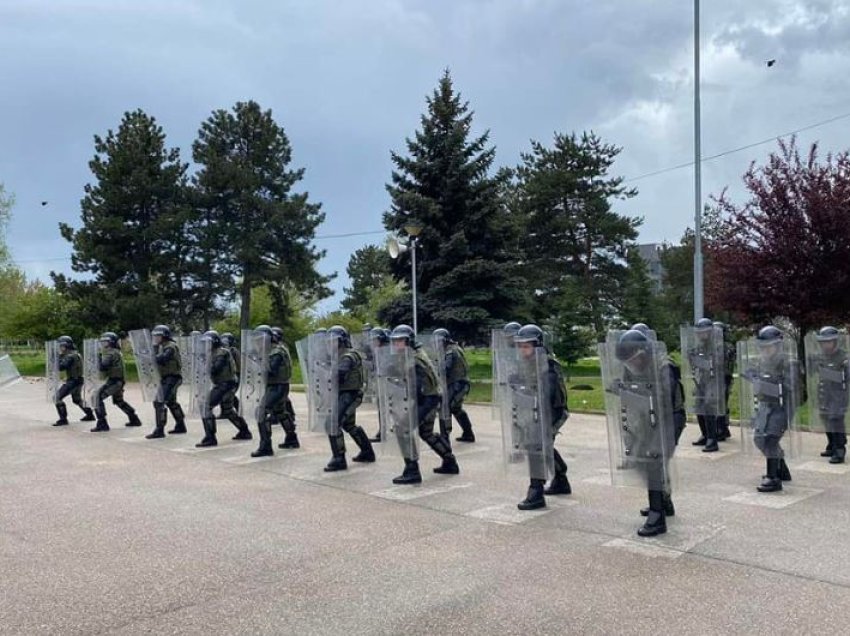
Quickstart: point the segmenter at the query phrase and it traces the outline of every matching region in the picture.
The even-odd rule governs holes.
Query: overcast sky
[[[29,276],[47,279],[50,270],[70,272],[69,245],[58,234],[59,221],[78,225],[83,187],[91,178],[87,163],[93,154],[93,134],[116,128],[124,111],[140,108],[155,116],[187,162],[199,124],[213,110],[252,98],[271,110],[294,144],[294,165],[307,168],[302,186],[328,215],[319,235],[381,230],[381,215],[389,203],[384,187],[391,172],[390,149],[402,150],[444,68],[450,67],[456,86],[474,109],[476,133],[489,128],[500,165],[515,165],[532,138],[547,142],[555,132],[592,130],[624,149],[615,171],[630,178],[693,159],[693,2],[681,0],[0,0],[0,180],[18,198],[8,236],[14,257]],[[850,0],[702,0],[703,156],[708,156],[850,112]],[[688,168],[636,181],[640,195],[617,209],[644,218],[641,242],[676,241],[693,218],[693,170]],[[751,160],[761,161],[774,146],[770,143],[704,164],[704,194],[709,195],[728,185],[741,200],[740,176]],[[324,273],[337,271],[336,294],[322,309],[334,309],[341,299],[348,257],[357,247],[384,238],[380,235],[318,240],[329,253],[319,266]],[[799,134],[801,144],[820,141],[824,151],[850,148],[850,117]]]

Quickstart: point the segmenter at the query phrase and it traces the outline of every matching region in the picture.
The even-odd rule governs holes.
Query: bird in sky
[[[767,61],[766,60],[766,64],[768,68],[769,68],[775,65],[776,61],[775,59],[771,59]]]

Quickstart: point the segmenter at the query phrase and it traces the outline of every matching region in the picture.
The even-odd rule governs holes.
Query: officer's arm
[[[273,376],[278,374],[280,370],[283,363],[283,356],[279,353],[275,353],[270,357],[269,362],[269,377]]]
[[[211,374],[217,374],[224,370],[229,364],[228,355],[219,355],[214,358],[211,367]]]
[[[415,370],[416,392],[417,396],[423,396],[424,388],[426,380],[426,375],[424,370],[418,365],[416,365]]]
[[[338,378],[339,382],[343,382],[348,373],[355,367],[354,362],[351,356],[343,356],[339,362],[338,369]]]
[[[175,347],[163,347],[160,352],[156,354],[155,359],[158,364],[164,364],[170,361],[174,356]]]
[[[71,355],[65,356],[59,358],[58,366],[60,370],[68,370],[71,366]]]
[[[98,364],[100,372],[105,372],[109,370],[112,365],[112,356],[109,354],[105,354],[99,353],[99,364]]]
[[[445,366],[446,374],[449,375],[452,373],[454,367],[458,361],[458,355],[456,351],[451,351],[446,354],[445,359]]]

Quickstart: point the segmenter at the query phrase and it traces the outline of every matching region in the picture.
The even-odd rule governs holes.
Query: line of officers
[[[773,326],[764,327],[752,338],[733,344],[724,324],[703,319],[681,329],[682,366],[675,364],[650,327],[640,322],[627,330],[612,330],[598,347],[606,409],[610,467],[613,483],[645,487],[649,505],[639,512],[647,519],[637,531],[642,537],[666,533],[666,518],[676,514],[671,495],[675,481],[674,453],[689,413],[696,415],[701,435],[693,444],[713,453],[730,436],[728,403],[736,358],[740,380],[742,449],[765,457],[766,470],[757,490],[766,493],[780,491],[791,476],[785,457],[800,453],[798,418],[803,374],[793,337]],[[327,435],[332,456],[324,471],[346,470],[345,432],[360,451],[351,461],[375,462],[374,442],[404,461],[404,471],[392,481],[397,484],[420,484],[419,441],[425,442],[441,459],[436,474],[456,475],[461,472],[451,444],[452,419],[457,420],[463,432],[455,441],[475,442],[472,424],[462,404],[471,387],[464,351],[444,328],[418,337],[407,324],[391,330],[367,327],[353,339],[346,329],[337,325],[296,342],[308,404],[308,430]],[[280,423],[286,435],[279,448],[296,450],[300,446],[289,392],[293,364],[280,329],[263,325],[241,333],[241,352],[233,335],[211,331],[182,338],[182,350],[166,325],[130,333],[144,398],[154,404],[155,426],[148,439],[164,438],[168,411],[176,423],[170,434],[186,433],[185,415],[177,400],[177,389],[188,375],[190,415],[202,419],[205,434],[198,447],[217,445],[216,419],[228,419],[236,428],[235,440],[253,439],[246,417],[255,424],[261,440],[252,457],[273,455],[272,424]],[[566,463],[554,443],[569,415],[562,367],[548,349],[548,335],[539,326],[512,322],[492,332],[493,374],[493,413],[501,424],[503,467],[528,475],[527,497],[517,504],[521,511],[546,507],[545,495],[571,495]],[[64,400],[69,394],[84,413],[83,421],[97,420],[93,432],[109,431],[104,401],[108,398],[130,418],[126,426],[142,425],[134,409],[123,399],[124,373],[118,335],[107,331],[98,341],[86,341],[82,358],[67,335],[48,343],[48,394],[60,414],[55,426],[68,424]],[[811,429],[825,432],[828,444],[821,455],[833,463],[845,462],[850,369],[848,335],[831,326],[805,337]],[[356,411],[365,399],[378,402],[379,431],[371,440],[356,422]],[[66,374],[64,383],[57,382],[60,369]]]

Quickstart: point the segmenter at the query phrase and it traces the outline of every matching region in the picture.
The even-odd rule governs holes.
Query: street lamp
[[[423,229],[423,225],[414,220],[409,220],[403,227],[408,237],[407,241],[397,236],[390,236],[387,240],[387,248],[390,255],[394,260],[409,249],[411,253],[412,305],[413,327],[414,334],[418,334],[417,301],[417,288],[416,255],[417,238]]]
[[[702,212],[701,173],[701,116],[700,91],[700,0],[694,0],[694,136],[695,198],[694,203],[695,207],[694,268],[694,321],[698,320],[704,316],[703,293],[703,265],[701,219]]]

